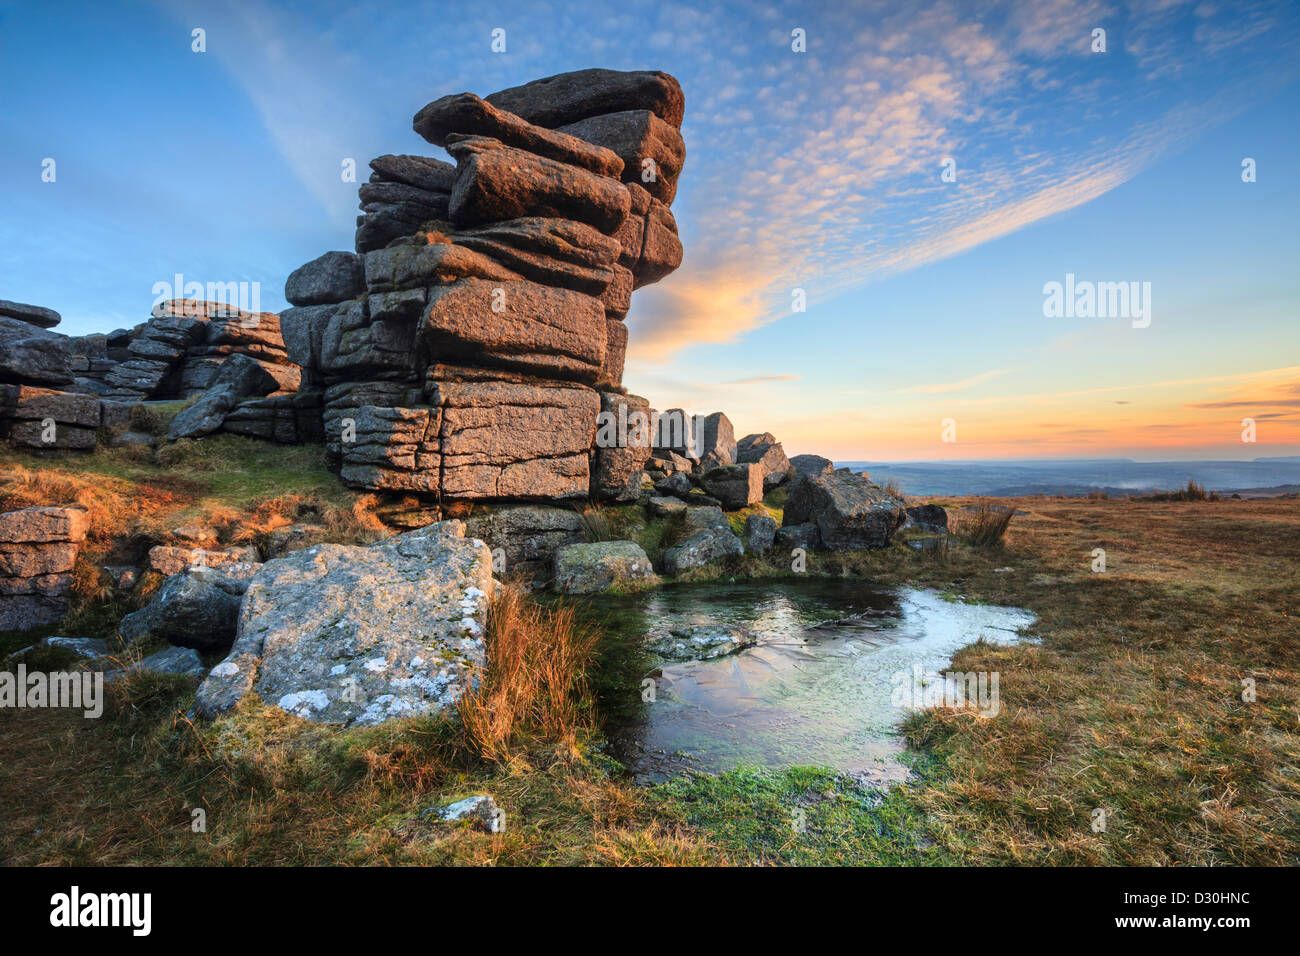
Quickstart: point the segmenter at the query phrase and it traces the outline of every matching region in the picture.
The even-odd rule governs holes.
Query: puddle
[[[982,637],[993,643],[1013,643],[1035,617],[1022,609],[953,603],[928,590],[873,588],[858,581],[815,581],[673,587],[639,595],[595,601],[591,607],[611,635],[604,650],[600,681],[611,751],[641,782],[658,782],[685,771],[716,772],[747,764],[775,768],[803,765],[827,766],[882,783],[906,777],[897,725],[904,711],[896,704],[897,690],[912,692],[914,675],[947,671],[953,651]],[[702,624],[749,629],[756,640],[754,646],[709,661],[667,662],[647,651],[636,638],[654,629],[686,630]],[[643,700],[645,678],[653,680],[654,702]]]

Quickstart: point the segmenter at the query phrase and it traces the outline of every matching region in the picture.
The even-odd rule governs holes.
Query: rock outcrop
[[[57,622],[68,610],[67,594],[72,585],[74,567],[88,530],[89,522],[87,512],[78,508],[34,507],[0,514],[0,631],[11,630],[22,631]]]
[[[288,357],[304,369],[304,391],[318,396],[325,446],[347,484],[367,490],[417,492],[450,499],[633,500],[650,447],[597,442],[598,415],[649,407],[620,390],[627,338],[624,322],[632,290],[665,277],[681,263],[681,246],[669,207],[686,153],[679,132],[684,100],[679,85],[665,74],[597,70],[566,74],[480,98],[469,92],[444,97],[421,108],[412,126],[425,140],[448,151],[455,165],[431,157],[388,155],[372,160],[370,181],[361,187],[355,252],[329,252],[292,273],[285,289],[292,307],[279,317]],[[245,407],[231,411],[224,428],[252,433]]]
[[[268,703],[307,720],[369,725],[395,718],[440,712],[454,704],[485,659],[484,629],[487,604],[494,587],[491,555],[484,542],[465,538],[463,522],[446,520],[366,547],[320,544],[265,563],[249,584],[240,611],[235,642],[228,657],[213,669],[198,690],[194,710],[207,718],[225,712],[252,691]]]

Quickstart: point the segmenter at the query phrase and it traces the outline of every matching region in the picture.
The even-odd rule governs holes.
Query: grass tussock
[[[996,505],[986,500],[976,506],[974,510],[964,514],[957,520],[957,532],[961,538],[973,547],[984,549],[998,549],[1003,546],[1006,533],[1015,513],[1015,509]]]
[[[581,513],[579,521],[580,532],[584,542],[590,543],[617,540],[617,533],[613,523],[603,509],[596,507],[589,507]]]
[[[577,622],[575,606],[545,606],[529,599],[516,589],[502,586],[492,600],[487,617],[487,646],[492,649],[486,666],[471,689],[461,699],[458,710],[467,746],[477,755],[491,762],[505,762],[522,750],[543,742],[562,753],[573,754],[596,727],[587,672],[598,637],[597,632]]]
[[[1170,492],[1162,492],[1154,494],[1147,499],[1151,501],[1166,502],[1219,501],[1222,497],[1216,492],[1207,490],[1193,479],[1189,479],[1186,487]]]

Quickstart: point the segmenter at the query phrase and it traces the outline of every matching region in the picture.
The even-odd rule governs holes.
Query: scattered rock
[[[571,594],[587,594],[613,590],[621,592],[639,590],[656,586],[660,583],[646,554],[634,541],[603,541],[569,545],[556,552],[553,587],[557,592]]]
[[[476,795],[441,807],[431,808],[422,812],[421,817],[434,817],[447,822],[458,822],[464,820],[472,820],[481,829],[489,833],[502,833],[505,828],[505,818],[492,797],[488,795]]]
[[[743,626],[707,625],[687,625],[655,629],[646,635],[646,648],[667,661],[679,662],[716,659],[753,646],[757,643],[757,635]]]
[[[715,467],[704,473],[700,480],[701,485],[707,493],[722,502],[722,508],[729,510],[735,510],[760,502],[763,497],[764,473],[761,468],[750,464],[737,464]]]
[[[883,491],[864,476],[844,470],[822,475],[802,475],[792,484],[784,509],[784,524],[793,525],[809,522],[817,526],[824,546],[832,550],[850,550],[887,547],[895,531],[902,526],[907,515],[901,502]]]
[[[774,546],[783,550],[801,549],[805,551],[820,550],[824,547],[819,529],[816,524],[810,522],[791,525],[786,524],[776,530],[774,537]]]
[[[949,523],[947,511],[939,505],[927,504],[906,508],[907,521],[904,527],[916,527],[929,531],[946,533],[949,529]]]
[[[676,575],[730,555],[744,554],[744,544],[731,530],[730,523],[720,508],[712,507],[692,507],[687,509],[685,517],[688,528],[692,529],[692,533],[678,545],[666,551],[664,557],[665,571],[671,575]]]
[[[146,673],[195,677],[202,677],[206,670],[197,651],[190,648],[170,647],[145,658],[128,668],[113,670],[105,673],[104,681],[112,681],[120,678],[128,673]]]

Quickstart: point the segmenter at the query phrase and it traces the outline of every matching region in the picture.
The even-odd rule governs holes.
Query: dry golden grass
[[[591,734],[595,725],[586,673],[599,635],[577,623],[575,607],[548,607],[527,599],[516,588],[501,586],[490,604],[485,638],[492,651],[487,666],[458,704],[458,711],[467,744],[479,757],[501,764],[541,740],[569,755],[577,752],[580,742]]]

